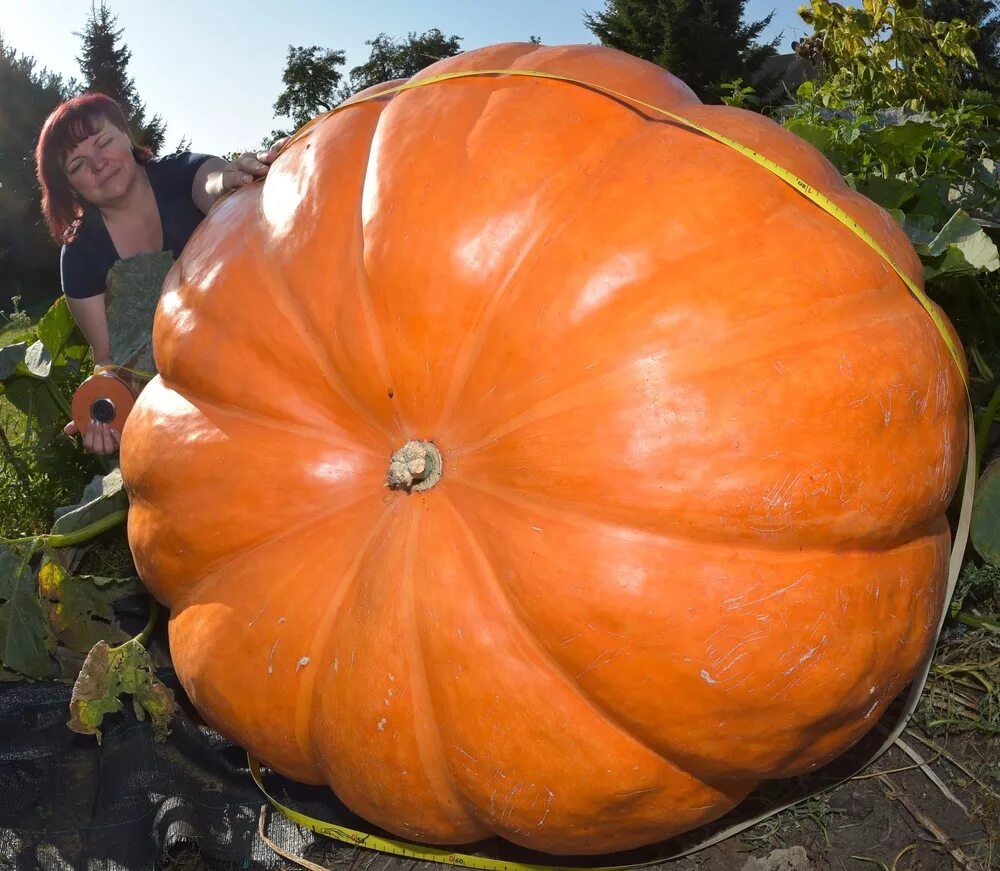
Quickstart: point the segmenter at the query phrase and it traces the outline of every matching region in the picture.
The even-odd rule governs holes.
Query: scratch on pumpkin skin
[[[551,809],[552,803],[554,799],[554,792],[550,789],[545,788],[547,793],[546,806],[543,815],[537,824],[537,828],[541,828],[544,824]]]
[[[718,682],[711,677],[707,670],[702,669],[700,673],[701,678],[709,685],[716,685]]]
[[[266,606],[262,606],[255,616],[250,620],[248,624],[248,628],[253,626],[256,621],[258,620],[265,610]]]
[[[273,657],[276,649],[281,639],[275,641],[270,650],[268,656],[268,674],[273,674]]]

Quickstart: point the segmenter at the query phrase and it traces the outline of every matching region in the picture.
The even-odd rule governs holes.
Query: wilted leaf
[[[50,374],[52,367],[52,356],[43,343],[39,340],[32,344],[26,351],[24,360],[27,370],[33,375],[38,378],[46,378]]]
[[[165,739],[175,704],[171,691],[155,677],[149,655],[143,646],[134,639],[112,648],[105,641],[98,642],[89,653],[75,683],[71,697],[69,729],[79,733],[96,735],[99,742],[101,737],[100,727],[105,715],[123,710],[122,695],[131,695],[136,716],[140,719],[150,716],[157,741]]]
[[[34,573],[27,558],[5,545],[0,545],[0,652],[0,668],[17,673],[24,677],[39,679],[50,677],[52,669],[50,654],[54,651],[54,639],[48,629],[40,601]]]
[[[47,615],[50,628],[59,644],[81,654],[88,652],[98,641],[121,643],[129,639],[129,635],[118,625],[112,605],[128,594],[138,591],[136,584],[131,580],[94,579],[72,575],[57,561],[50,557],[43,562],[38,575],[39,592]]]
[[[1000,460],[993,460],[982,474],[976,488],[971,519],[970,537],[974,547],[981,556],[995,566],[1000,567]]]
[[[107,275],[107,313],[112,360],[116,363],[151,372],[155,371],[152,353],[152,329],[154,316],[164,280],[174,262],[171,252],[161,252],[156,254],[142,254],[117,262]]]

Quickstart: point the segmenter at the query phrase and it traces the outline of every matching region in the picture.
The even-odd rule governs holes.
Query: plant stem
[[[50,533],[11,539],[0,538],[0,543],[11,544],[34,542],[36,546],[45,544],[55,547],[69,547],[82,543],[118,525],[124,521],[128,513],[127,508],[111,513],[88,525],[69,533],[54,534]]]
[[[1000,634],[1000,621],[993,619],[981,617],[964,611],[960,611],[955,615],[954,619],[963,624],[975,628],[983,628],[996,633]]]
[[[150,595],[150,610],[148,619],[146,624],[139,634],[131,640],[144,646],[149,638],[158,618],[159,606],[155,598]]]
[[[995,417],[1000,407],[1000,385],[994,392],[984,413],[980,420],[976,430],[976,465],[977,477],[980,472],[987,439]]]
[[[25,492],[30,491],[30,484],[27,478],[26,473],[19,460],[16,456],[5,432],[0,427],[0,445],[10,464],[18,478]]]
[[[66,399],[62,392],[50,376],[46,376],[43,380],[51,396],[65,416],[70,419],[73,417],[70,403]]]

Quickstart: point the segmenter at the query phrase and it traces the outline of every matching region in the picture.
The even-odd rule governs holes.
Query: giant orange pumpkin
[[[167,280],[153,336],[160,375],[142,394],[124,433],[121,462],[132,502],[128,532],[141,577],[170,611],[171,654],[186,692],[209,722],[289,778],[330,786],[349,807],[373,823],[418,842],[465,843],[493,835],[555,854],[611,851],[655,841],[721,816],[762,780],[810,771],[858,741],[907,682],[930,645],[941,609],[950,533],[943,513],[957,481],[965,435],[962,379],[933,323],[886,264],[857,237],[773,175],[721,144],[584,87],[535,78],[487,77],[452,80],[378,99],[319,119],[282,153],[263,185],[238,191],[209,214]],[[815,149],[758,114],[701,104],[676,77],[609,48],[512,45],[467,53],[424,71],[526,67],[586,79],[682,114],[760,150],[819,188],[856,217],[913,276],[919,261],[890,216],[847,187]],[[415,488],[423,462],[415,442],[441,454],[440,475]]]

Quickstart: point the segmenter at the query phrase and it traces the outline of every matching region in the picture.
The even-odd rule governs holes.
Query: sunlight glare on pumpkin
[[[308,190],[316,173],[315,149],[299,148],[294,155],[294,160],[288,164],[282,163],[276,164],[268,174],[266,182],[262,188],[260,204],[262,214],[271,232],[278,236],[291,232],[294,216],[301,210],[304,203],[315,203],[315,198],[310,198]]]
[[[632,284],[649,273],[651,265],[651,259],[647,252],[616,252],[606,262],[595,269],[590,279],[580,292],[570,315],[570,320],[574,323],[578,323],[599,308],[619,290]]]
[[[332,482],[339,482],[354,476],[357,471],[357,465],[342,454],[332,454],[321,462],[317,462],[310,467],[309,472],[313,478],[325,480]]]
[[[636,360],[632,365],[636,372],[634,379],[635,406],[627,420],[628,432],[624,450],[629,462],[639,465],[643,465],[672,450],[678,441],[690,441],[699,439],[705,425],[705,399],[701,393],[689,385],[679,384],[672,376],[669,354],[658,354]],[[694,470],[689,470],[684,474],[689,486]]]
[[[482,225],[473,229],[455,247],[457,265],[469,280],[480,282],[484,273],[492,273],[500,262],[508,257],[508,251],[517,238],[531,227],[530,217],[523,209],[492,218]]]

